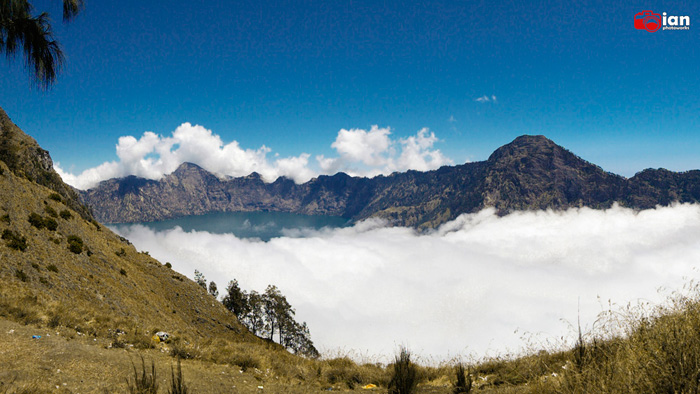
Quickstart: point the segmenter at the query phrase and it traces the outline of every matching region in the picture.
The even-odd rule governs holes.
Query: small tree
[[[219,293],[217,287],[216,283],[213,281],[212,280],[209,284],[209,294],[213,296],[214,298],[218,298]]]
[[[273,340],[276,330],[279,335],[279,341],[284,347],[284,340],[283,342],[285,327],[290,326],[290,323],[294,321],[293,316],[295,312],[284,296],[276,286],[270,284],[267,288],[263,296],[265,311],[266,329],[269,335],[269,339]]]
[[[250,309],[248,302],[248,295],[240,289],[238,282],[235,280],[230,281],[226,289],[226,294],[223,299],[222,302],[227,309],[235,314],[239,320],[243,320],[245,316],[249,313]]]
[[[244,323],[249,330],[255,335],[264,336],[265,324],[264,316],[265,305],[263,300],[263,296],[255,291],[251,291],[247,298],[248,302],[248,310],[244,320]]]
[[[207,282],[204,276],[200,271],[196,270],[194,272],[194,281],[206,291],[207,289]]]

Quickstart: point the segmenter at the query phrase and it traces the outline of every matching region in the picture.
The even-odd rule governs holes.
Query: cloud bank
[[[191,277],[196,268],[221,287],[235,277],[245,289],[262,291],[268,283],[277,285],[297,309],[297,317],[309,323],[313,339],[320,349],[331,353],[339,349],[367,355],[391,356],[399,344],[404,344],[420,355],[445,359],[455,356],[482,356],[520,350],[524,333],[534,333],[546,338],[575,337],[568,322],[576,322],[580,305],[581,324],[589,327],[609,300],[623,304],[640,299],[658,302],[664,298],[656,293],[661,285],[675,290],[697,275],[696,267],[700,261],[700,205],[681,205],[638,212],[617,207],[602,211],[576,208],[565,212],[521,212],[499,218],[492,209],[464,215],[429,234],[419,234],[408,228],[386,227],[379,221],[369,220],[348,228],[299,232],[265,242],[238,238],[230,234],[175,230],[157,232],[135,224],[120,231],[139,248]]]
[[[226,144],[220,137],[202,126],[183,123],[169,136],[162,136],[147,131],[138,139],[132,136],[120,137],[116,146],[118,160],[107,162],[76,175],[62,169],[59,162],[53,166],[65,182],[79,189],[88,189],[107,179],[132,175],[152,179],[158,179],[174,171],[182,162],[192,162],[219,176],[246,176],[253,172],[259,173],[265,181],[272,182],[280,176],[288,177],[301,184],[320,174],[332,174],[341,171],[358,176],[373,176],[412,169],[424,171],[438,168],[453,162],[432,146],[439,140],[425,127],[414,136],[400,139],[391,139],[391,129],[372,126],[369,131],[362,129],[341,129],[331,146],[340,156],[327,158],[322,155],[316,156],[316,163],[310,163],[311,154],[307,153],[285,158],[267,159],[272,150],[264,145],[256,149],[243,149],[236,140]]]

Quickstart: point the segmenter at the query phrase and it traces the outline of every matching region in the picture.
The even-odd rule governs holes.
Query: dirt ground
[[[155,363],[160,392],[167,392],[171,379],[171,368],[176,361],[163,351],[156,349],[142,350],[109,348],[109,340],[90,338],[70,330],[64,331],[23,325],[0,318],[0,393],[30,392],[67,393],[79,394],[88,393],[127,393],[128,379],[134,380],[133,365],[141,372],[141,357],[143,356],[149,370],[151,362]],[[194,393],[318,393],[332,391],[353,391],[343,387],[321,387],[313,384],[283,382],[268,371],[250,370],[243,372],[236,366],[216,364],[194,360],[182,360],[182,369],[185,382]],[[420,387],[418,393],[450,393],[449,387]],[[386,392],[386,389],[363,390],[358,388],[359,392]]]

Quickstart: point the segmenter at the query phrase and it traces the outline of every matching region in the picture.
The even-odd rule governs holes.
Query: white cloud
[[[453,123],[457,121],[455,117],[453,116],[455,115],[451,115],[448,119],[448,122]]]
[[[391,143],[389,136],[391,133],[389,128],[380,128],[375,124],[368,132],[362,129],[340,130],[336,139],[331,145],[342,157],[354,162],[358,161],[368,166],[380,166],[386,164],[387,159],[383,156],[389,148]]]
[[[333,173],[342,171],[354,176],[373,176],[412,169],[423,171],[435,169],[444,165],[453,164],[452,160],[443,155],[438,149],[433,149],[434,144],[439,141],[434,133],[426,128],[419,130],[415,136],[411,136],[394,141],[389,138],[391,132],[389,128],[380,128],[375,125],[368,131],[361,129],[341,130],[332,146],[341,155],[336,158],[327,158],[322,155],[317,156],[317,160],[324,173]]]
[[[438,141],[434,134],[423,128],[414,136],[396,140],[390,139],[391,129],[374,126],[368,131],[361,129],[341,129],[331,146],[340,156],[328,158],[321,156],[316,157],[319,170],[309,164],[310,154],[306,153],[291,157],[267,159],[271,149],[263,145],[257,149],[243,149],[237,141],[226,143],[217,135],[202,126],[183,123],[169,136],[160,136],[152,132],[146,132],[138,139],[132,136],[120,137],[116,146],[117,160],[104,163],[96,167],[88,169],[77,175],[64,170],[58,161],[54,167],[65,182],[79,189],[87,189],[95,186],[101,181],[112,178],[133,175],[150,179],[157,179],[172,172],[183,162],[192,162],[219,176],[246,176],[253,172],[259,173],[266,182],[271,182],[283,175],[301,184],[320,174],[333,174],[339,171],[346,171],[355,175],[372,176],[411,169],[420,170],[430,170],[453,162],[432,146]]]
[[[462,216],[433,232],[422,235],[409,228],[385,227],[377,220],[366,221],[349,228],[304,232],[305,238],[282,237],[263,242],[238,238],[232,235],[181,231],[154,232],[142,226],[124,227],[121,234],[162,261],[170,261],[175,269],[191,276],[196,268],[221,287],[236,277],[244,288],[262,291],[267,284],[276,284],[296,308],[298,319],[308,321],[315,343],[324,350],[351,349],[360,354],[391,356],[398,344],[405,344],[419,354],[441,358],[473,354],[480,356],[521,349],[523,332],[541,334],[544,338],[574,337],[568,322],[576,323],[579,305],[582,325],[590,327],[609,299],[622,304],[640,299],[661,301],[657,288],[678,289],[697,274],[696,267],[700,259],[700,205],[679,205],[640,212],[616,207],[608,210],[574,209],[564,212],[520,212],[499,218],[492,209]]]
[[[486,95],[474,99],[474,101],[481,103],[491,102],[495,103],[497,102],[497,98],[495,95],[491,95],[490,97]]]

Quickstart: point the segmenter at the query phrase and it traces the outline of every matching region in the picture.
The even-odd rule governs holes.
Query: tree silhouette
[[[222,302],[227,309],[234,313],[239,320],[243,320],[250,310],[248,303],[248,296],[240,287],[237,280],[230,281],[226,289],[226,293],[222,301]]]
[[[8,58],[12,58],[21,47],[24,55],[25,65],[32,70],[34,78],[41,88],[46,89],[54,83],[58,72],[64,61],[64,56],[59,44],[54,38],[51,28],[50,17],[45,11],[37,16],[32,16],[33,6],[26,0],[0,0],[0,52],[4,52]],[[68,22],[74,18],[83,7],[83,0],[63,0],[63,21]]]
[[[207,282],[205,277],[200,271],[196,270],[194,272],[194,281],[205,290],[207,290]]]
[[[218,298],[219,293],[218,290],[216,283],[213,281],[212,280],[209,284],[208,288],[209,294],[213,296],[214,298]]]

